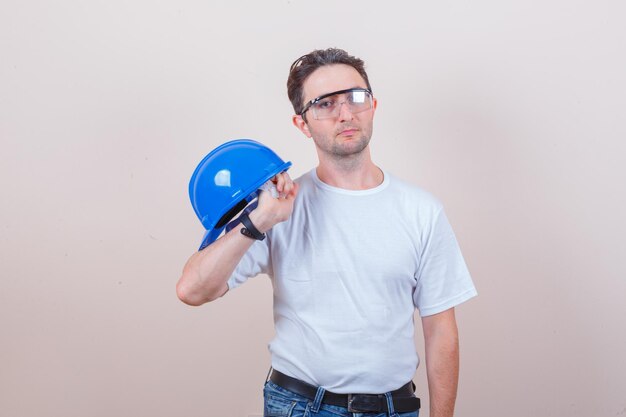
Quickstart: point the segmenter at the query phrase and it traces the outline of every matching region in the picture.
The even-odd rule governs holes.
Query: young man
[[[373,163],[369,148],[376,105],[363,62],[339,49],[316,50],[294,61],[288,78],[288,94],[294,108],[293,124],[315,144],[320,165],[293,182],[285,172],[275,178],[280,197],[261,192],[258,207],[248,215],[253,226],[268,237],[261,241],[240,234],[241,224],[189,259],[177,286],[178,298],[192,306],[215,300],[253,276],[265,272],[273,281],[276,336],[270,345],[273,371],[264,388],[266,415],[315,416],[418,416],[419,402],[413,393],[412,379],[419,361],[414,346],[413,310],[419,308],[425,337],[426,362],[432,417],[452,416],[457,391],[459,350],[454,307],[477,294],[454,235],[440,203],[431,195],[392,176]]]

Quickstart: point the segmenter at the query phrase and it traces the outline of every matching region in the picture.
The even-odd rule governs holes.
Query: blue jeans
[[[349,412],[347,408],[322,403],[324,391],[318,388],[318,394],[313,401],[283,388],[277,385],[271,381],[267,381],[264,388],[264,417],[419,417],[419,410],[411,412],[402,413],[394,412],[391,397],[389,393],[385,394],[389,405],[390,413],[355,413]]]

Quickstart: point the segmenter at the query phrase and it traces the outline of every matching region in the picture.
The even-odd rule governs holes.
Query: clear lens
[[[351,113],[359,113],[368,110],[372,108],[372,96],[368,91],[360,90],[355,90],[327,96],[310,106],[315,119],[319,120],[322,119],[334,118],[340,115],[342,105],[346,105]]]

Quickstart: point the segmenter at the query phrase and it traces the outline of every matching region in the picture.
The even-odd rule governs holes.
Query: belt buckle
[[[382,395],[364,394],[348,394],[348,411],[353,413],[376,412],[381,411],[381,401]]]

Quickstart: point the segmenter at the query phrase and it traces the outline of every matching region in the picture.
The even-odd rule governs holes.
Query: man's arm
[[[422,318],[422,322],[424,334],[427,374],[429,391],[430,407],[430,417],[453,417],[454,409],[457,392],[459,369],[459,351],[458,332],[455,317],[454,307],[443,312]]]
[[[225,235],[201,251],[194,253],[189,259],[183,269],[183,273],[178,282],[176,288],[177,295],[181,301],[189,305],[198,306],[223,296],[228,290],[227,281],[246,252],[254,242],[254,240],[240,234],[240,229],[244,226],[238,225]],[[276,176],[276,189],[282,196],[274,199],[269,192],[260,192],[258,207],[249,214],[249,218],[258,230],[264,233],[276,224],[288,219],[292,212],[295,198],[297,194],[298,185],[292,182],[286,172]]]

